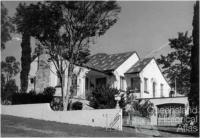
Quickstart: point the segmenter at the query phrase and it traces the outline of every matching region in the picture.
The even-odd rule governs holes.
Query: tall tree
[[[199,105],[199,2],[198,0],[194,6],[194,10],[193,23],[192,22],[193,28],[192,36],[193,38],[193,45],[191,53],[191,85],[191,89],[189,95],[190,104],[191,106],[195,106]]]
[[[5,61],[2,61],[1,64],[1,74],[5,77],[4,79],[5,83],[6,83],[19,73],[20,69],[20,67],[19,69],[20,63],[17,61],[16,61],[15,57],[11,56],[7,56],[9,57],[6,57]]]
[[[19,73],[20,69],[20,67],[19,69],[20,63],[17,61],[16,61],[15,57],[11,56],[7,56],[9,57],[6,57],[5,61],[2,61],[1,64],[1,91],[2,101],[7,100],[14,92],[18,91],[18,87],[17,87],[15,82],[14,77],[15,76]]]
[[[181,94],[188,94],[190,90],[190,74],[191,68],[190,61],[192,42],[192,38],[188,36],[187,32],[185,33],[178,33],[178,38],[170,39],[169,40],[170,44],[169,44],[173,51],[166,56],[161,55],[161,57],[156,61],[161,65],[162,65],[163,72],[169,80],[171,87],[176,87],[176,88],[177,92]],[[176,82],[176,86],[175,85],[175,80]]]
[[[10,40],[11,40],[11,34],[14,30],[14,26],[12,24],[10,19],[7,14],[8,14],[8,12],[3,3],[1,1],[1,49],[5,49],[5,43]]]
[[[193,108],[197,108],[198,112],[195,116],[197,116],[198,120],[197,119],[196,125],[198,128],[198,133],[199,131],[199,1],[197,1],[194,6],[194,10],[193,21],[192,26],[193,24],[193,30],[192,34],[193,40],[193,45],[191,53],[191,80],[190,78],[191,84],[191,89],[189,95],[188,95],[190,107]],[[190,116],[191,115],[194,113],[190,112]],[[191,109],[190,111],[192,111]]]
[[[13,21],[16,25],[16,31],[22,35],[22,39],[21,46],[22,50],[21,61],[21,71],[20,75],[21,85],[21,90],[22,92],[26,92],[28,85],[28,75],[30,70],[31,56],[31,42],[30,44],[31,36],[35,33],[37,33],[35,29],[36,28],[36,24],[35,21],[39,21],[37,19],[37,12],[38,6],[33,4],[27,5],[24,3],[20,3],[16,9],[16,13],[14,19],[13,17]]]
[[[90,52],[89,49],[89,45],[94,41],[96,37],[104,34],[109,28],[115,24],[117,20],[117,16],[120,11],[120,8],[116,2],[112,1],[56,1],[52,2],[46,2],[41,8],[41,13],[45,13],[38,17],[41,22],[39,27],[43,29],[41,34],[36,37],[40,42],[41,44],[45,48],[49,56],[51,61],[54,65],[57,70],[58,75],[60,79],[64,104],[65,111],[67,108],[70,95],[70,90],[72,82],[72,77],[74,68],[74,64],[79,65],[83,64]],[[67,71],[67,80],[65,80],[66,73]],[[67,58],[68,62],[65,62]]]

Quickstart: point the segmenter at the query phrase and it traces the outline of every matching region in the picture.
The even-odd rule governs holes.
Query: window
[[[161,83],[160,85],[161,97],[165,96],[163,94],[163,90],[164,84]]]
[[[125,77],[124,79],[124,77],[120,77],[120,89],[123,90],[124,90]]]
[[[145,93],[149,93],[148,90],[148,78],[144,78],[144,91]]]
[[[35,78],[33,77],[34,78],[30,78],[30,82],[31,84],[35,83]]]
[[[134,78],[131,78],[131,89],[135,88],[134,87]]]
[[[139,77],[134,77],[130,79],[130,86],[131,90],[132,90],[137,93],[140,93],[140,83],[141,81]]]
[[[152,91],[153,89],[153,97],[157,96],[156,95],[156,82],[153,82]]]
[[[85,82],[86,80],[85,85],[86,90],[88,90],[89,80],[87,76]]]
[[[77,75],[75,74],[72,75],[72,79],[71,82],[72,80],[71,89],[72,95],[75,96],[77,95]]]

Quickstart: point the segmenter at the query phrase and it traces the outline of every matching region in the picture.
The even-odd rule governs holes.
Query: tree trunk
[[[73,69],[72,65],[73,66],[70,62],[68,69],[68,76],[67,80],[68,78],[67,83],[67,87],[65,99],[65,103],[64,110],[66,111],[68,107],[69,100],[70,94],[70,90],[72,82],[72,77]]]
[[[30,69],[31,57],[31,48],[30,41],[31,37],[30,37],[29,33],[23,33],[22,36],[21,49],[22,47],[21,63],[21,71],[20,75],[21,85],[21,92],[26,92],[28,87],[28,77]]]
[[[60,75],[58,75],[60,80],[61,90],[61,95],[63,103],[63,108],[65,107],[65,96],[64,92],[65,84],[65,72],[64,72]],[[65,109],[63,109],[63,110],[64,110]]]

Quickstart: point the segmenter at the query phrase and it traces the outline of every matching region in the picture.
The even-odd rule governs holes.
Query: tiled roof
[[[144,68],[153,58],[144,58],[146,59],[142,59],[140,60],[129,69],[126,73],[126,74],[137,73],[141,72]]]
[[[87,66],[91,68],[93,68],[97,70],[103,71],[107,71],[114,70],[118,67],[125,61],[134,53],[135,53],[134,50],[133,52],[129,52],[123,53],[113,54],[109,55],[104,53],[99,53],[94,55],[90,57],[90,59],[86,65]]]

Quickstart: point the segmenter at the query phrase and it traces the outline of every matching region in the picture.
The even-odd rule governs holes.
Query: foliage
[[[44,91],[46,91],[42,93],[38,93],[38,94],[34,91],[32,90],[28,92],[30,93],[16,93],[12,94],[12,104],[25,104],[40,103],[50,103],[53,99],[53,95],[54,93],[52,88],[51,87],[47,87],[47,89],[46,87]]]
[[[194,6],[194,10],[193,23],[193,30],[192,34],[193,38],[193,44],[191,56],[191,69],[192,67],[191,74],[191,80],[190,78],[191,84],[191,90],[188,96],[189,96],[190,107],[191,106],[198,106],[199,104],[199,2],[198,0]]]
[[[1,73],[1,95],[4,90],[5,85],[6,83],[4,74]]]
[[[149,100],[145,100],[143,104],[141,99],[141,102],[139,99],[137,102],[133,102],[133,109],[137,112],[138,112],[144,117],[150,117],[151,116],[153,112],[152,111],[154,110],[153,105],[154,107],[153,102],[152,104]]]
[[[192,34],[193,40],[193,45],[191,53],[191,80],[190,78],[191,85],[191,89],[189,95],[188,93],[188,97],[190,108],[197,108],[198,112],[197,114],[194,114],[190,111],[189,115],[192,116],[196,117],[198,121],[193,125],[198,128],[198,134],[199,132],[199,1],[197,1],[194,6],[194,10],[193,21],[192,26],[193,24],[193,30]]]
[[[52,95],[53,96],[55,94],[56,90],[54,87],[47,87],[46,89],[45,87],[43,94],[46,95]]]
[[[16,81],[12,79],[8,81],[5,85],[1,92],[2,103],[3,102],[5,102],[9,100],[10,101],[12,101],[12,96],[13,94],[18,92],[18,87],[15,82]]]
[[[184,33],[178,33],[178,38],[169,39],[170,44],[169,44],[173,51],[166,56],[161,55],[161,57],[156,61],[161,65],[162,65],[163,72],[169,80],[171,87],[174,87],[175,89],[175,80],[176,78],[176,82],[177,92],[181,94],[186,94],[189,92],[190,88],[190,76],[191,68],[190,61],[191,51],[192,43],[191,45],[192,39],[192,38],[188,36],[187,31],[184,35]]]
[[[142,99],[136,100],[136,96],[134,91],[132,89],[128,88],[127,87],[127,91],[126,91],[124,96],[126,100],[125,101],[124,106],[125,104],[125,107],[123,115],[128,116],[126,115],[131,115],[131,116],[133,115],[145,117],[149,118],[152,114],[153,112],[154,114],[154,104],[149,101],[151,100],[147,99]]]
[[[5,61],[2,61],[1,64],[1,74],[5,75],[4,76],[4,78],[5,80],[3,81],[7,82],[12,79],[13,79],[14,76],[17,75],[17,74],[20,70],[19,65],[21,64],[17,61],[16,61],[15,57],[11,56],[7,56],[9,57],[6,57]]]
[[[28,77],[30,69],[31,59],[31,51],[30,40],[30,36],[27,34],[23,34],[22,39],[21,47],[22,47],[21,65],[21,71],[20,75],[21,85],[21,92],[26,92],[28,87]]]
[[[199,118],[200,117],[196,116],[196,114],[190,113],[190,114],[183,117],[182,122],[181,124],[178,124],[178,127],[181,128],[189,128],[190,131],[187,133],[191,133],[191,135],[195,136],[199,136]]]
[[[115,95],[118,95],[119,94],[119,90],[115,88],[111,88],[110,86],[102,86],[97,88],[92,91],[92,97],[89,98],[90,104],[90,106],[96,109],[108,109],[115,108],[116,104]],[[121,108],[123,104],[123,99],[122,97],[120,104],[119,102]]]
[[[37,19],[37,15],[35,14],[37,10],[37,7],[31,4],[30,6],[29,6],[24,3],[20,3],[16,9],[16,13],[14,18],[13,19],[13,23],[17,24],[16,25],[16,30],[17,32],[22,34],[22,39],[21,46],[22,50],[21,61],[21,69],[22,69],[20,74],[21,86],[21,90],[22,92],[26,92],[28,87],[28,75],[30,70],[31,58],[31,47],[30,42],[32,34],[33,36],[34,29],[36,26],[35,22]]]
[[[71,82],[71,78],[74,67],[74,63],[80,65],[87,61],[87,57],[90,53],[89,46],[94,41],[96,37],[102,35],[112,26],[116,23],[117,19],[117,15],[120,11],[120,8],[115,1],[50,1],[42,3],[38,3],[35,5],[29,5],[32,7],[32,11],[35,11],[33,17],[29,17],[33,13],[28,14],[21,12],[20,17],[25,14],[26,20],[24,21],[30,21],[29,18],[34,18],[31,24],[35,24],[37,26],[26,26],[26,24],[21,24],[18,28],[18,30],[29,30],[32,34],[40,43],[44,48],[46,52],[51,56],[50,60],[55,66],[59,75],[58,76],[60,80],[63,100],[65,103],[65,110],[67,106],[70,94]],[[68,69],[68,73],[67,90],[64,90],[65,78],[65,70]],[[69,60],[69,65],[67,64],[65,59]],[[66,97],[64,97],[64,91],[67,92]],[[34,31],[30,30],[34,27]],[[23,12],[23,6],[21,9]],[[36,11],[33,9],[37,9]]]
[[[10,40],[11,40],[11,34],[14,30],[14,28],[12,24],[10,19],[7,14],[8,12],[3,3],[1,1],[1,49],[5,49],[5,43]]]
[[[72,104],[72,110],[82,110],[83,106],[83,103],[82,103],[78,101],[73,103]]]
[[[63,103],[62,98],[58,97],[57,97],[53,98],[53,99],[50,104],[50,107],[53,109],[51,110],[58,111],[62,111],[63,109]]]

